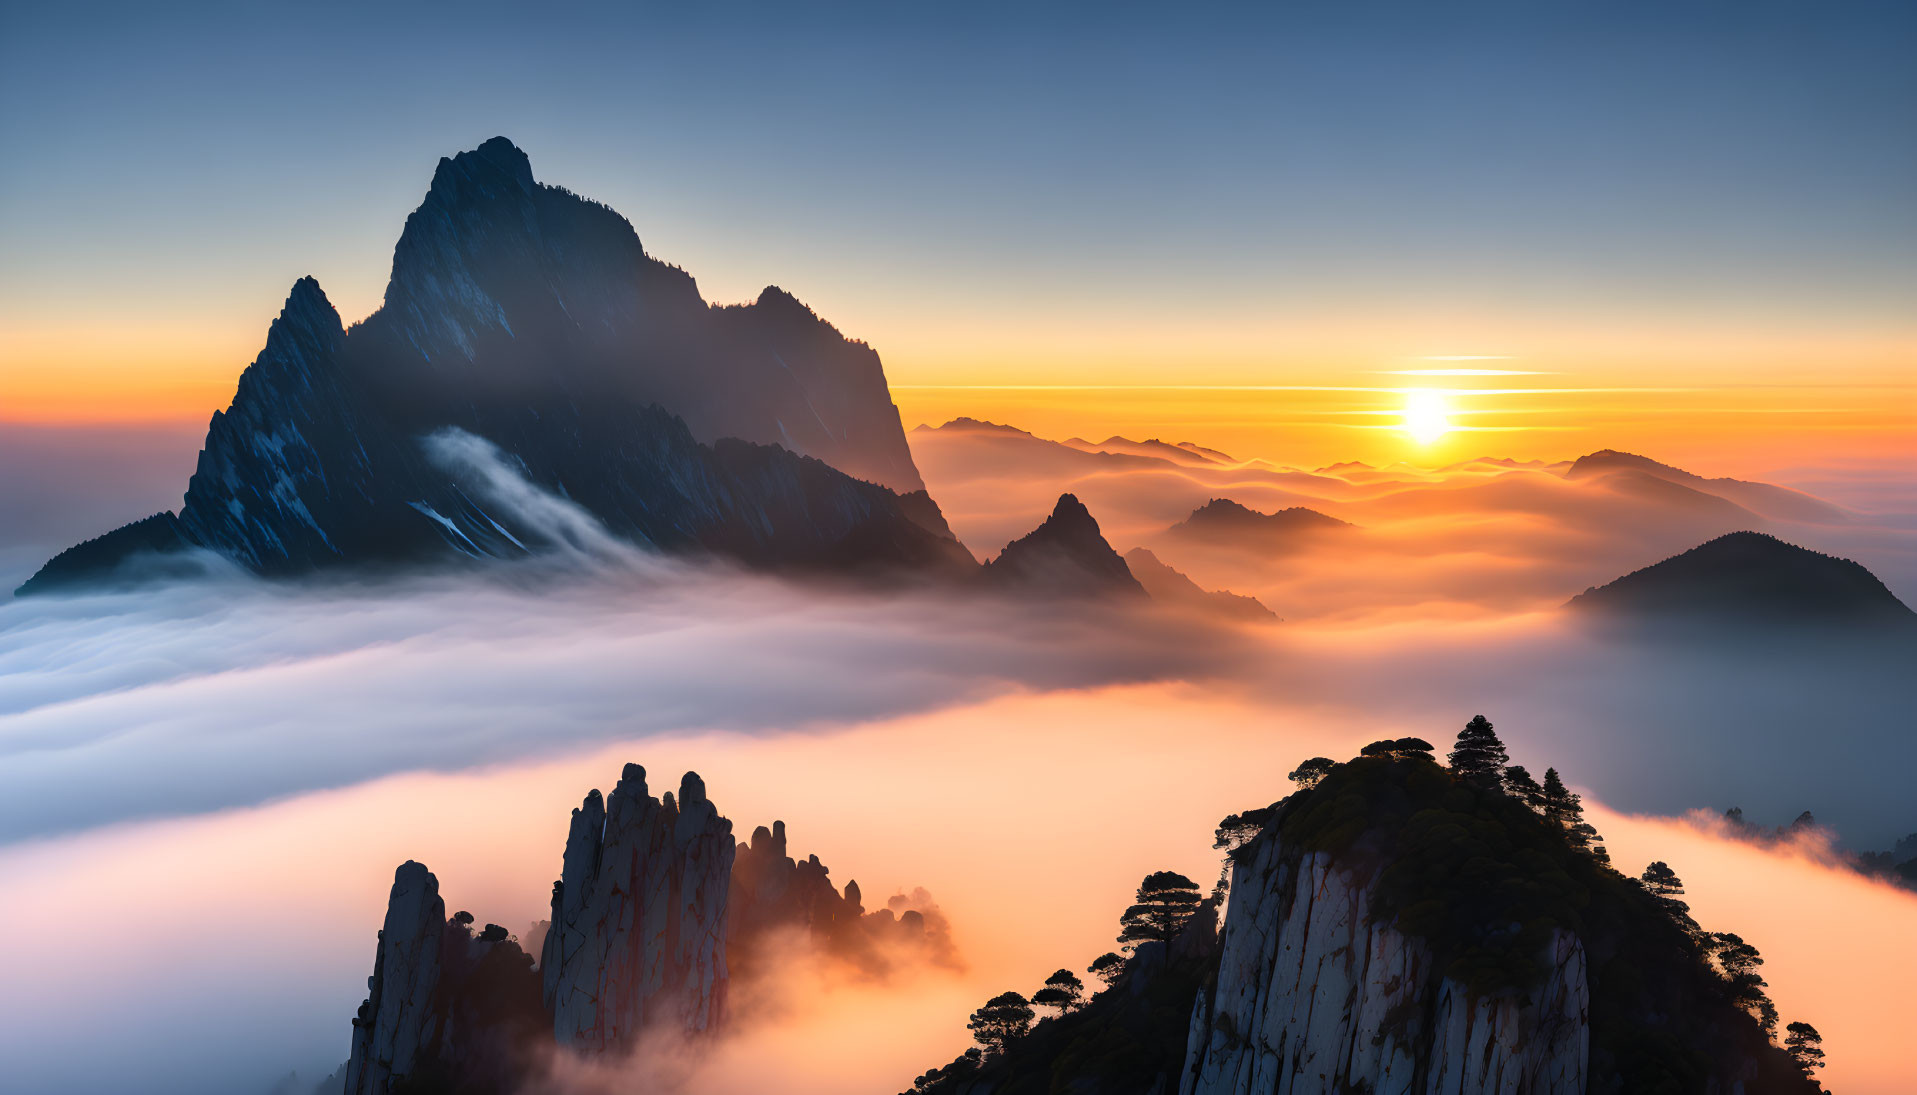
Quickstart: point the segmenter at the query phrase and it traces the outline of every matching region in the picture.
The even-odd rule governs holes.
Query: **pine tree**
[[[1257,836],[1273,812],[1273,806],[1227,816],[1221,821],[1215,831],[1214,849],[1225,852],[1218,882],[1214,888],[1214,897],[1222,899],[1229,889],[1229,879],[1233,854]]]
[[[1162,871],[1146,876],[1137,890],[1135,901],[1122,915],[1119,942],[1129,948],[1145,941],[1158,940],[1169,944],[1194,914],[1201,900],[1197,884],[1177,872]]]
[[[1537,812],[1543,812],[1543,789],[1525,767],[1513,764],[1505,769],[1503,781],[1509,793]]]
[[[1101,979],[1108,990],[1123,976],[1127,963],[1123,956],[1115,952],[1107,952],[1094,960],[1086,971]]]
[[[1046,979],[1045,984],[1032,998],[1032,1004],[1056,1008],[1061,1016],[1068,1014],[1083,1006],[1084,983],[1068,969],[1060,969]]]
[[[1035,1014],[1028,1001],[1018,992],[1007,992],[993,998],[971,1015],[967,1025],[988,1056],[1003,1053],[1006,1045],[1027,1033]]]
[[[1699,930],[1696,921],[1690,916],[1688,904],[1681,899],[1684,892],[1683,884],[1675,872],[1663,861],[1655,861],[1647,866],[1640,879],[1646,890],[1656,897],[1676,922],[1688,932],[1695,933]]]
[[[1494,732],[1493,724],[1481,714],[1474,717],[1458,735],[1457,743],[1448,758],[1450,766],[1459,777],[1481,786],[1495,787],[1501,784],[1504,768],[1509,759],[1506,749]]]
[[[1546,818],[1567,830],[1581,819],[1581,798],[1564,786],[1555,768],[1547,768],[1541,791],[1542,812]]]
[[[1580,796],[1568,790],[1554,768],[1548,768],[1541,790],[1542,812],[1544,816],[1564,829],[1567,842],[1574,848],[1592,856],[1599,863],[1608,865],[1611,859],[1596,829],[1584,820]]]
[[[1776,1008],[1764,991],[1768,984],[1756,971],[1764,962],[1756,948],[1733,933],[1714,933],[1707,937],[1707,949],[1727,983],[1733,1001],[1749,1010],[1760,1021],[1767,1033],[1774,1031],[1778,1018]]]
[[[1799,1021],[1793,1021],[1786,1028],[1785,1048],[1808,1078],[1814,1076],[1814,1070],[1825,1066],[1825,1053],[1821,1044],[1821,1036],[1813,1025]]]

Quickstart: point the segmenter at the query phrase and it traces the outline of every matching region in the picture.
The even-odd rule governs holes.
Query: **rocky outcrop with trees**
[[[1704,930],[1690,917],[1677,871],[1660,861],[1634,879],[1613,870],[1602,839],[1554,768],[1540,782],[1513,764],[1488,719],[1471,719],[1442,766],[1431,744],[1415,736],[1371,743],[1349,762],[1311,757],[1290,773],[1299,790],[1278,802],[1226,818],[1216,834],[1227,868],[1212,898],[1200,901],[1195,883],[1167,871],[1148,875],[1123,918],[1120,939],[1133,953],[1102,955],[1090,967],[1107,985],[1086,1004],[1037,1021],[1017,992],[996,997],[972,1017],[979,1048],[918,1078],[913,1095],[1017,1095],[1069,1091],[1083,1095],[1325,1095],[1333,1093],[1568,1095],[1662,1091],[1706,1095],[1810,1095],[1824,1054],[1814,1026],[1788,1023],[1781,1046],[1756,949],[1734,934]],[[1229,900],[1221,940],[1214,935],[1216,901]]]
[[[646,1035],[665,1033],[674,1045],[697,1047],[722,1034],[789,947],[805,946],[866,976],[884,977],[901,964],[957,965],[947,922],[924,890],[894,896],[880,909],[867,913],[856,881],[837,889],[817,855],[798,862],[787,855],[784,823],[756,829],[750,844],[734,844],[731,822],[718,813],[697,773],[685,773],[676,792],[653,798],[643,768],[629,763],[610,796],[592,790],[573,814],[548,921],[527,936],[539,962],[498,924],[474,933],[469,912],[448,917],[436,877],[423,865],[409,860],[397,870],[365,1000],[354,1020],[351,1057],[344,1070],[346,1095],[423,1095],[434,1092],[507,1095],[524,1090],[555,1053],[587,1059],[630,1056]]]

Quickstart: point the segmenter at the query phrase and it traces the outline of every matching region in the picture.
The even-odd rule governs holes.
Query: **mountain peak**
[[[1083,529],[1088,527],[1091,534],[1099,534],[1099,527],[1089,511],[1074,494],[1066,493],[1060,495],[1046,524],[1059,523]]]
[[[1578,458],[1565,473],[1566,478],[1576,478],[1626,468],[1644,471],[1670,473],[1689,478],[1697,478],[1690,473],[1644,456],[1607,448],[1595,451]]]
[[[1030,591],[1063,595],[1095,595],[1102,594],[1141,595],[1145,592],[1126,564],[1105,539],[1094,517],[1074,494],[1061,494],[1051,514],[1032,532],[1006,546],[997,558],[986,564],[983,576],[989,581]]]
[[[506,137],[496,136],[484,142],[475,149],[441,159],[435,172],[431,190],[440,193],[456,191],[462,181],[476,182],[484,186],[509,180],[530,195],[537,187],[527,154]]]
[[[316,279],[309,275],[296,280],[289,292],[280,315],[281,322],[292,322],[308,327],[316,327],[338,331],[342,326],[337,311]]]

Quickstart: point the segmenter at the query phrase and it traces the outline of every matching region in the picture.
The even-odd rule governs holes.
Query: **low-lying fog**
[[[1755,942],[1784,1018],[1811,1020],[1827,1037],[1830,1086],[1848,1094],[1909,1091],[1917,897],[1841,870],[1815,841],[1767,848],[1731,841],[1687,813],[1736,806],[1768,826],[1810,810],[1852,849],[1880,849],[1917,827],[1907,776],[1917,765],[1917,680],[1872,647],[1628,647],[1580,633],[1554,606],[1733,515],[1658,514],[1601,492],[1485,470],[1453,483],[1402,489],[1350,483],[1342,516],[1371,523],[1357,546],[1260,556],[1167,547],[1163,522],[1212,486],[1191,477],[939,481],[939,459],[914,440],[952,523],[984,554],[1033,525],[1061,486],[1080,489],[1120,549],[1144,542],[1205,584],[1266,596],[1289,623],[1234,627],[1165,610],[1005,601],[962,590],[831,590],[612,550],[446,577],[276,585],[224,573],[132,592],[0,602],[0,935],[14,941],[0,1041],[10,1089],[260,1095],[293,1068],[311,1083],[343,1061],[395,865],[416,857],[436,870],[450,906],[521,932],[544,915],[572,806],[637,760],[662,788],[696,768],[737,833],[783,818],[797,854],[816,853],[874,904],[923,885],[951,917],[964,969],[922,969],[886,983],[795,975],[784,1007],[694,1066],[684,1087],[697,1095],[778,1090],[895,1092],[966,1045],[965,1015],[986,998],[1103,953],[1137,879],[1156,868],[1215,878],[1212,830],[1220,816],[1282,797],[1295,762],[1413,733],[1445,747],[1470,715],[1484,712],[1534,775],[1553,765],[1584,793],[1621,869],[1664,858],[1684,877],[1699,921]],[[1811,547],[1865,546],[1894,570],[1911,549],[1895,522],[1844,519]],[[566,1075],[573,1095],[605,1088],[606,1076]],[[1269,511],[1287,500],[1275,488],[1239,499]],[[0,568],[25,549],[0,531]]]
[[[22,1090],[260,1092],[291,1068],[314,1080],[343,1060],[394,866],[410,856],[437,870],[450,905],[521,931],[543,913],[572,805],[633,759],[665,786],[693,767],[738,832],[783,818],[797,853],[815,852],[874,899],[924,885],[952,917],[966,972],[921,972],[906,985],[838,984],[743,1036],[693,1074],[695,1092],[764,1090],[758,1061],[778,1059],[782,1091],[896,1091],[964,1046],[964,1016],[985,997],[1106,951],[1130,888],[1152,868],[1213,878],[1212,828],[1222,815],[1279,798],[1295,761],[1411,733],[1445,744],[1471,714],[1485,712],[1533,773],[1553,764],[1597,801],[1657,817],[1598,816],[1621,867],[1663,857],[1686,878],[1701,921],[1756,942],[1785,1018],[1808,1018],[1826,1034],[1834,1087],[1890,1092],[1911,1076],[1896,1058],[1917,958],[1882,943],[1917,932],[1917,898],[1821,865],[1807,852],[1728,844],[1671,817],[1735,804],[1773,824],[1809,807],[1855,845],[1874,849],[1911,830],[1909,683],[1861,674],[1843,659],[1783,665],[1628,653],[1579,636],[1550,616],[1360,629],[1280,625],[1231,629],[1157,611],[1094,611],[925,592],[846,593],[657,562],[580,576],[527,565],[458,579],[297,589],[226,577],[135,594],[15,601],[0,607],[0,929],[18,944],[0,1050]]]

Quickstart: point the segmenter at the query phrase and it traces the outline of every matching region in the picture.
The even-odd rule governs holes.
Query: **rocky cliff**
[[[1201,995],[1194,1010],[1181,1095],[1233,1093],[1402,1092],[1583,1093],[1589,1059],[1588,992],[1584,947],[1574,934],[1554,930],[1547,945],[1546,972],[1533,991],[1480,995],[1444,975],[1430,947],[1370,918],[1367,880],[1339,868],[1323,852],[1296,858],[1275,838],[1237,865],[1215,989]]]
[[[724,553],[755,564],[971,566],[922,488],[875,352],[845,338],[788,294],[771,288],[750,306],[710,308],[688,275],[645,254],[631,225],[607,207],[535,181],[525,154],[501,137],[440,163],[426,197],[404,226],[382,308],[349,330],[312,278],[296,282],[257,359],[242,374],[231,407],[214,415],[181,511],[107,535],[53,561],[21,589],[29,593],[94,582],[132,557],[178,546],[208,548],[260,574],[296,574],[328,566],[526,554],[550,535],[434,451],[428,440],[452,430],[496,448],[514,477],[583,509],[617,536],[657,550]]]
[[[1676,906],[1608,867],[1573,818],[1577,803],[1539,799],[1519,781],[1462,774],[1433,762],[1427,742],[1405,737],[1342,764],[1301,764],[1302,789],[1275,804],[1224,819],[1215,846],[1229,849],[1228,910],[1216,943],[1206,901],[1170,946],[1142,944],[1115,976],[1103,957],[1091,969],[1111,983],[1088,1002],[920,1075],[908,1095],[1479,1095],[1636,1095],[1813,1095],[1818,1089],[1770,1037],[1778,1017],[1756,982],[1712,959],[1733,936],[1708,936]]]
[[[350,1058],[344,1070],[345,1095],[385,1095],[399,1086],[416,1091],[460,1091],[488,1095],[514,1091],[533,1063],[525,1048],[539,1040],[547,1030],[532,959],[496,924],[474,936],[469,913],[447,918],[436,878],[421,864],[408,860],[396,872],[365,1001],[354,1019]]]
[[[1716,1095],[1815,1092],[1708,957],[1698,929],[1584,849],[1519,793],[1460,777],[1421,754],[1354,758],[1272,808],[1258,836],[1232,854],[1230,903],[1214,985],[1198,994],[1191,1017],[1181,1095],[1297,1095],[1358,1091],[1412,1095],[1465,1092],[1567,1095],[1662,1090]]]

